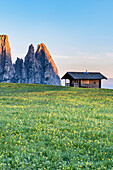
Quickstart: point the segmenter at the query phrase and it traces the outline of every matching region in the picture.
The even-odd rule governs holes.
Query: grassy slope
[[[0,86],[0,134],[1,134],[0,141],[0,168],[3,169],[17,168],[25,169],[29,166],[29,169],[98,169],[112,169],[113,165],[113,121],[113,90],[91,89],[85,89],[65,87],[38,85],[14,84],[5,84],[1,83]]]

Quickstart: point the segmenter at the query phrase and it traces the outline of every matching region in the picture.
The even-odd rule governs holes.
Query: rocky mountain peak
[[[47,49],[46,45],[43,43],[42,43],[37,46],[37,50],[38,52],[42,50],[45,52],[48,51],[49,52]]]
[[[14,76],[14,70],[11,59],[11,49],[9,44],[8,37],[7,35],[0,35],[0,82],[13,82],[14,78],[13,80]]]
[[[40,60],[42,60],[42,61],[46,59],[47,59],[50,64],[51,62],[51,64],[53,68],[53,69],[58,76],[58,73],[59,75],[58,70],[55,63],[54,62],[51,55],[49,51],[44,43],[42,43],[38,45],[37,48],[36,55],[37,59],[39,57],[43,58],[42,57],[44,58]]]
[[[34,47],[32,43],[29,47],[28,53],[34,53]]]
[[[3,55],[9,57],[11,60],[11,49],[9,44],[8,37],[7,35],[0,35],[0,55]]]
[[[43,43],[39,44],[37,47],[37,52],[36,50],[37,53],[44,52],[46,55],[51,56],[45,44]]]
[[[37,46],[37,50],[35,54],[36,62],[38,63],[38,67],[40,68],[41,79],[40,80],[42,84],[48,84],[59,85],[61,84],[59,76],[58,70],[55,63],[54,62],[51,55],[48,50],[46,46],[44,46],[46,45],[42,43]]]

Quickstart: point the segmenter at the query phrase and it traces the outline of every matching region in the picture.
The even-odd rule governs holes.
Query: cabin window
[[[74,80],[74,83],[78,83],[78,80]]]
[[[84,84],[89,84],[89,80],[81,80],[81,83]]]
[[[72,83],[78,83],[78,80],[72,80]]]

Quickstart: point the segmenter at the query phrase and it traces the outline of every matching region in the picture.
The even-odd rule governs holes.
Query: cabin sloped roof
[[[85,79],[83,80],[90,79],[94,80],[97,79],[107,79],[105,76],[98,72],[68,72],[60,79],[71,79],[69,78],[74,79]]]

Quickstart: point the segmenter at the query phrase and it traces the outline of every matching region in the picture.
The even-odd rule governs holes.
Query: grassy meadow
[[[97,89],[87,89],[67,87],[53,86],[30,84],[20,84],[0,83],[0,169],[37,169],[41,170],[46,169],[70,169],[74,170],[85,169],[109,169],[113,169],[113,90]]]

